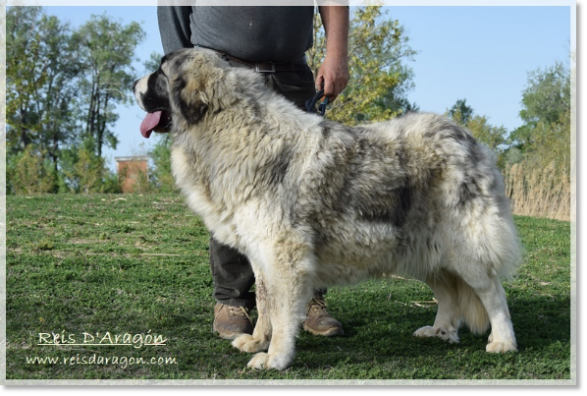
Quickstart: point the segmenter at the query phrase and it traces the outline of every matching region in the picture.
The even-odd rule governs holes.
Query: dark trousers
[[[219,242],[211,235],[209,250],[211,269],[214,281],[214,297],[218,302],[233,306],[242,306],[252,309],[255,305],[255,295],[249,290],[255,282],[253,270],[247,258],[236,250]],[[281,94],[293,102],[300,108],[305,110],[305,101],[315,96],[315,88],[313,75],[310,68],[306,66],[305,70],[290,72],[263,73],[267,87]],[[231,65],[235,67],[249,67],[241,63],[230,61]]]

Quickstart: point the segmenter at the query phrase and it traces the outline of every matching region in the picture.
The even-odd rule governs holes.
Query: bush
[[[33,145],[28,145],[23,152],[14,156],[8,161],[9,165],[7,168],[7,183],[10,187],[7,190],[16,194],[23,195],[38,194],[56,192],[57,188],[57,178],[48,160],[45,159],[47,153],[37,150]]]
[[[87,194],[91,192],[101,192],[103,177],[106,172],[104,159],[95,155],[89,150],[85,148],[80,148],[78,152],[78,159],[74,166],[74,171],[77,181],[78,181],[79,191]]]
[[[60,190],[76,192],[82,192],[86,194],[93,193],[121,193],[121,188],[120,181],[115,173],[111,172],[106,168],[105,161],[102,157],[99,157],[88,148],[82,147],[75,151],[70,152],[68,160],[64,162],[63,167]]]
[[[162,135],[152,151],[149,154],[155,164],[151,176],[151,183],[154,189],[160,192],[172,192],[177,191],[171,169],[171,162],[170,158],[171,148],[171,140],[169,135]]]

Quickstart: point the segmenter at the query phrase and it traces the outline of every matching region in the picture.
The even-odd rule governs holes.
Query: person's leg
[[[214,330],[221,338],[232,339],[243,333],[252,334],[253,328],[247,312],[255,306],[255,294],[249,291],[255,281],[253,271],[247,258],[234,249],[220,243],[211,237],[210,242],[210,263],[214,281],[214,296],[217,301],[215,308]],[[313,97],[315,93],[313,74],[308,66],[304,70],[293,72],[265,74],[267,86],[286,97],[303,110],[305,110],[305,101]],[[323,335],[338,335],[343,334],[342,325],[327,313],[324,298],[325,290],[315,292],[314,298],[308,306],[307,319],[304,323],[304,329],[314,334]],[[233,61],[228,62],[234,67],[248,67],[241,63]]]
[[[221,338],[232,339],[243,333],[252,334],[253,326],[248,314],[249,310],[255,306],[255,294],[249,291],[254,283],[254,274],[247,258],[236,250],[228,246],[222,244],[211,236],[209,249],[210,265],[214,282],[214,296],[217,301],[214,311],[214,321],[213,330],[218,333]]]
[[[279,93],[294,103],[299,108],[306,111],[305,104],[306,101],[314,97],[316,93],[313,74],[309,67],[307,66],[302,70],[291,72],[282,72],[267,74],[267,83],[270,88]]]
[[[214,292],[214,296],[217,301],[223,304],[227,304],[233,306],[241,306],[251,310],[255,305],[255,297],[254,293],[249,291],[254,283],[254,276],[253,271],[247,258],[235,249],[221,243],[211,236],[209,252],[211,269],[215,285]]]

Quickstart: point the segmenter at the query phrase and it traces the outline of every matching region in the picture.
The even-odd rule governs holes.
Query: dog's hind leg
[[[269,302],[270,300],[265,282],[262,274],[258,273],[256,275],[256,303],[258,314],[257,321],[252,335],[247,334],[243,334],[236,338],[232,343],[233,346],[243,352],[253,353],[267,350],[268,349],[271,338],[272,327],[271,329],[270,312],[271,308]]]
[[[413,335],[419,337],[437,337],[442,339],[451,343],[459,343],[458,330],[461,323],[461,317],[458,298],[458,289],[455,283],[455,277],[445,271],[442,271],[438,274],[430,275],[425,281],[433,291],[438,304],[438,311],[433,326],[425,326],[415,331]]]
[[[487,352],[501,353],[511,351],[517,351],[517,344],[509,311],[505,292],[498,277],[487,274],[483,275],[478,274],[470,279],[463,277],[466,282],[470,285],[483,304],[491,323],[491,332],[486,349]]]

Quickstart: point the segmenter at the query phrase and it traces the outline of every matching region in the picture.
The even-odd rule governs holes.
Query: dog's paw
[[[291,360],[286,357],[282,356],[273,356],[263,352],[259,352],[249,362],[246,366],[253,369],[262,370],[271,369],[282,370],[286,369],[289,365]]]
[[[499,342],[495,341],[497,342],[490,342],[486,347],[486,351],[492,353],[500,353],[513,352],[517,352],[517,346],[515,343],[507,342]]]
[[[435,328],[431,326],[425,326],[420,328],[413,333],[414,336],[419,337],[436,337],[436,328]]]
[[[424,326],[413,333],[414,336],[421,337],[436,337],[441,339],[450,343],[459,343],[460,341],[456,329],[446,329],[442,327]]]
[[[243,352],[253,353],[267,350],[269,345],[268,341],[259,340],[254,338],[248,334],[242,334],[235,339],[232,343],[233,346]]]

